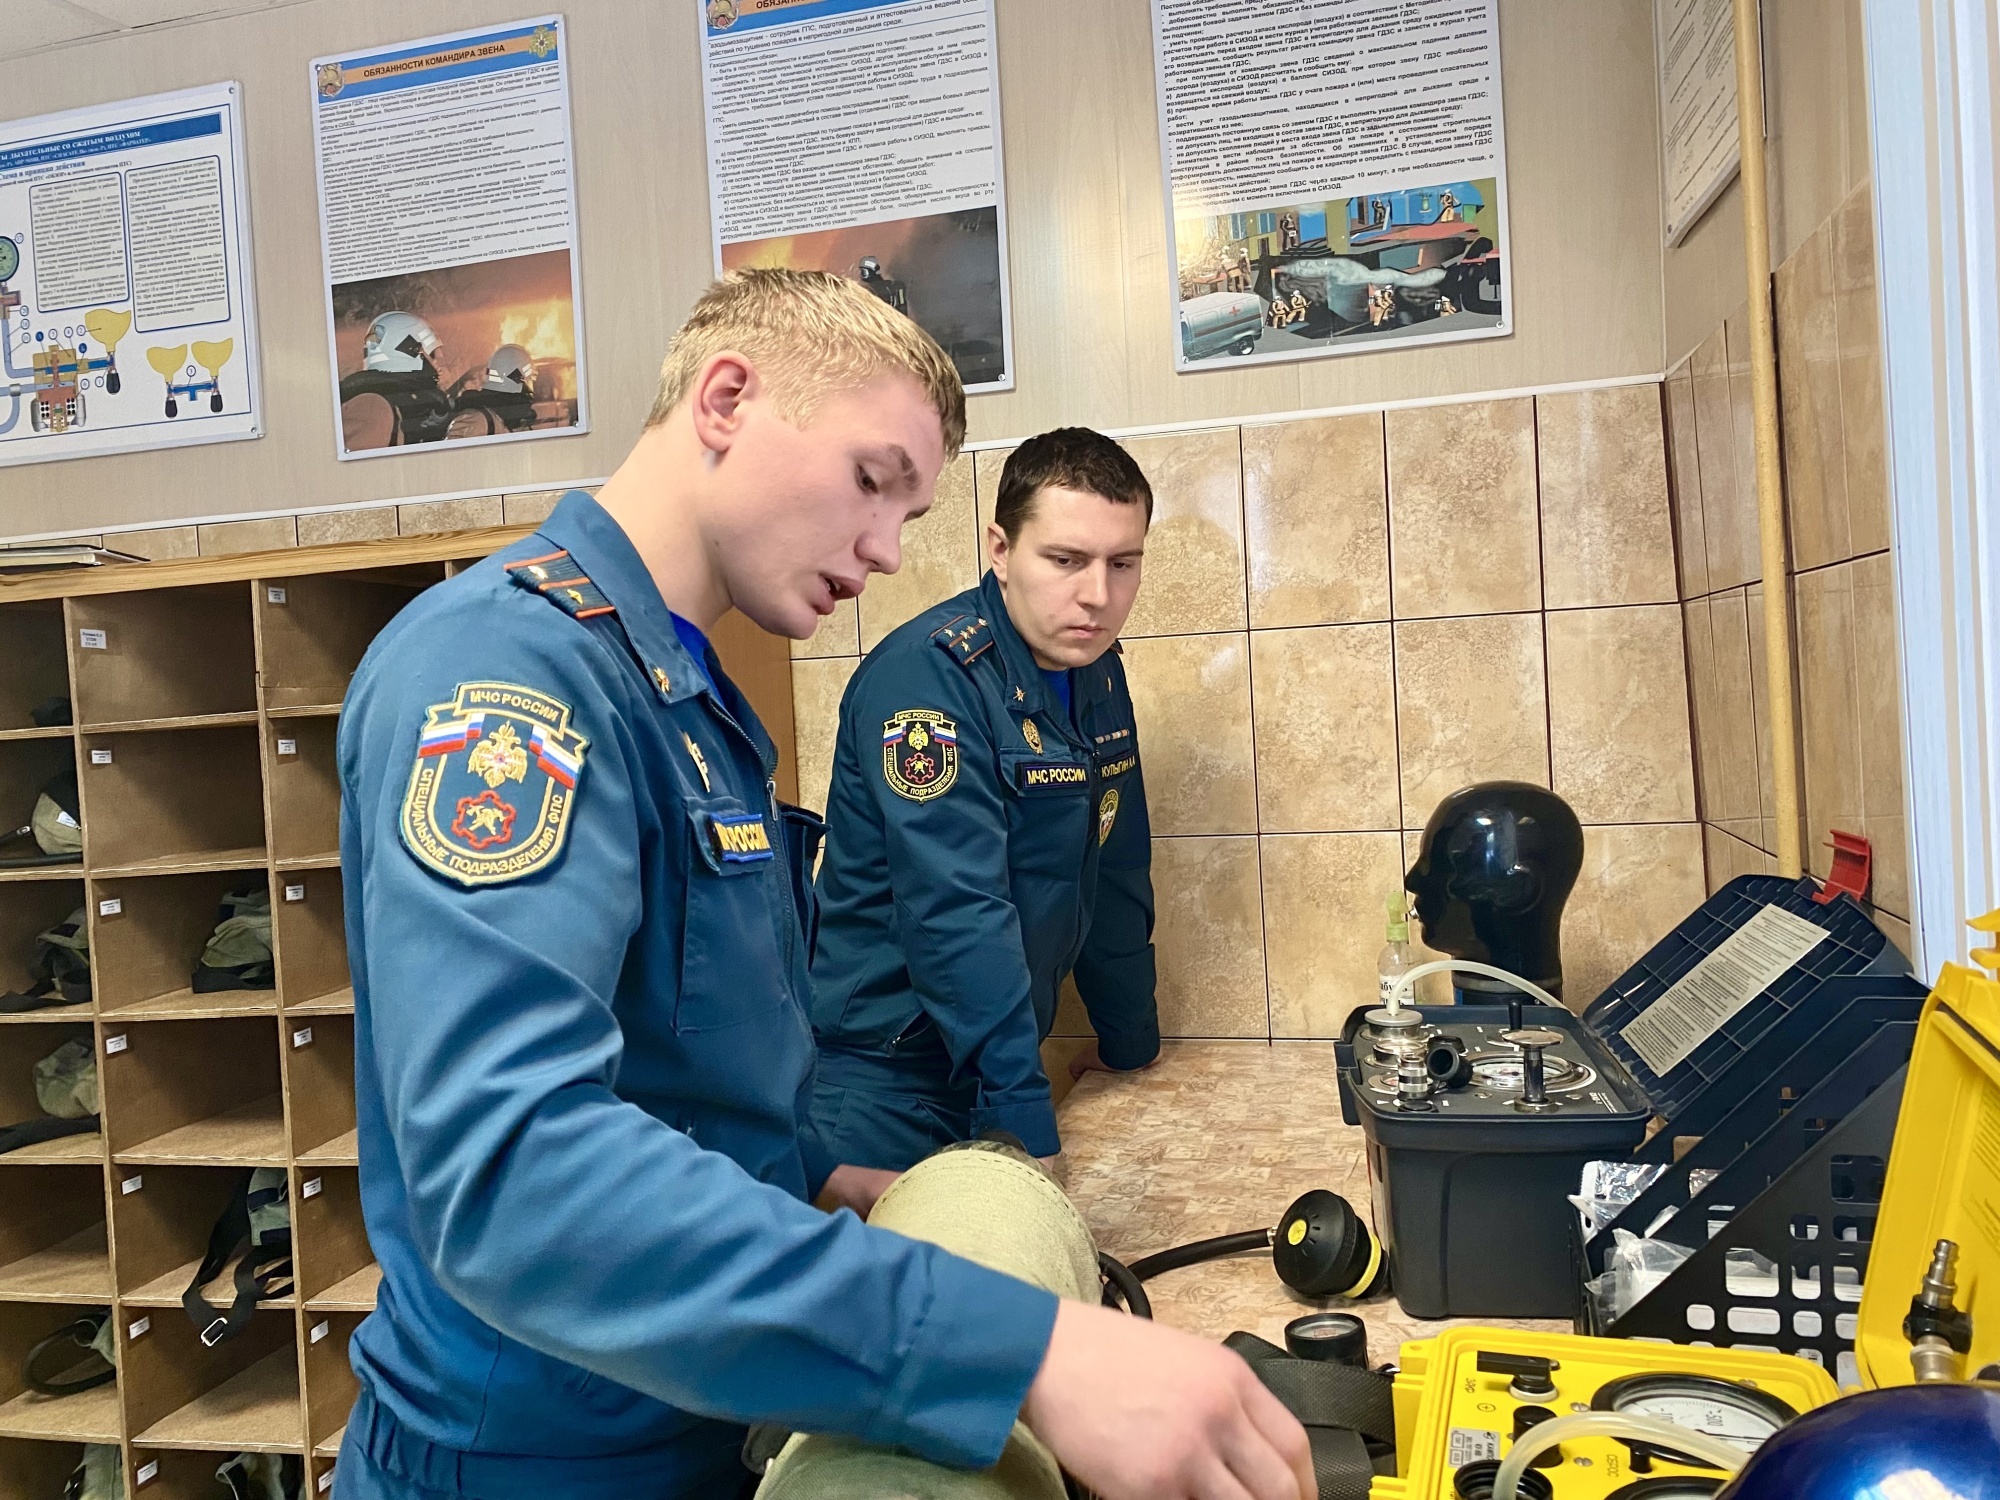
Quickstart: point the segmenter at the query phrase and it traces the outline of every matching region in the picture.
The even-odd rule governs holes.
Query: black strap
[[[1374,1476],[1395,1474],[1395,1428],[1391,1378],[1362,1369],[1298,1358],[1254,1335],[1237,1331],[1224,1344],[1245,1359],[1259,1379],[1307,1428],[1320,1500],[1366,1500]]]
[[[23,1378],[32,1391],[48,1396],[60,1397],[94,1388],[116,1380],[116,1367],[103,1361],[91,1347],[109,1313],[96,1313],[59,1328],[35,1344],[24,1361]],[[64,1380],[56,1378],[76,1369],[85,1354],[96,1358],[102,1367],[76,1379]],[[60,1356],[51,1369],[45,1357],[52,1351]]]
[[[247,1326],[259,1299],[283,1294],[293,1275],[290,1257],[259,1252],[251,1246],[249,1190],[253,1174],[246,1171],[226,1209],[213,1228],[204,1258],[182,1298],[183,1309],[200,1332],[202,1345],[210,1348],[237,1336]],[[234,1276],[235,1297],[226,1313],[219,1311],[203,1297],[203,1287],[221,1273],[238,1251],[245,1251]]]
[[[48,1117],[0,1128],[0,1155],[31,1145],[70,1136],[91,1133],[99,1130],[100,1122],[97,1114],[79,1118],[63,1119]]]

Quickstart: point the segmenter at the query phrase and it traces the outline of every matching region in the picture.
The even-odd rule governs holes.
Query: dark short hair
[[[1051,486],[1097,495],[1115,503],[1143,503],[1149,525],[1153,508],[1152,488],[1136,462],[1117,442],[1093,430],[1074,426],[1048,431],[1022,442],[1006,460],[999,483],[994,518],[1012,544],[1030,515],[1041,489]]]

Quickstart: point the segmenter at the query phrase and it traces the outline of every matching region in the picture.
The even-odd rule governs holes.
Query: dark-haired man
[[[945,1143],[1003,1129],[1044,1159],[1061,1153],[1051,1096],[1039,1057],[1063,978],[1073,971],[1098,1039],[1078,1063],[1120,1071],[1144,1067],[1157,1056],[1149,825],[1131,703],[1115,641],[1136,599],[1153,496],[1132,457],[1102,434],[1070,427],[1029,439],[1007,459],[986,541],[992,569],[979,584],[896,629],[861,664],[843,698],[828,806],[828,843],[818,882],[822,922],[813,970],[815,1035],[819,1052],[812,1120],[829,1150],[855,1166],[902,1170]]]

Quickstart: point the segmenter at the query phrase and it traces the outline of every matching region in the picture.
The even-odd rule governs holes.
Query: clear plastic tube
[[[1707,1435],[1662,1420],[1612,1411],[1594,1411],[1561,1417],[1534,1426],[1516,1440],[1494,1476],[1492,1500],[1516,1500],[1520,1478],[1534,1457],[1574,1437],[1597,1436],[1640,1440],[1654,1447],[1684,1454],[1734,1475],[1749,1458],[1741,1449]]]
[[[1473,973],[1498,979],[1540,999],[1543,1003],[1561,1009],[1562,1002],[1531,981],[1497,967],[1474,961],[1455,959],[1428,961],[1409,970],[1401,976],[1390,993],[1386,1007],[1393,1013],[1399,1010],[1418,979],[1438,972]]]

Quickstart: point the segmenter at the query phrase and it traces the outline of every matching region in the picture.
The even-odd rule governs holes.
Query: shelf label
[[[292,1044],[295,1050],[303,1048],[311,1044],[313,1040],[313,1030],[310,1026],[297,1029],[292,1034]]]
[[[288,602],[288,590],[282,586],[269,586],[266,590],[267,603],[274,605],[282,605]]]
[[[310,1330],[309,1339],[311,1343],[320,1342],[330,1334],[330,1322],[323,1320],[314,1325]]]
[[[84,649],[108,649],[107,633],[104,629],[82,628],[79,632],[79,646]]]
[[[144,1336],[150,1330],[150,1316],[142,1316],[131,1323],[128,1328],[128,1342],[135,1341]]]
[[[140,1486],[146,1485],[156,1478],[159,1470],[159,1461],[151,1460],[139,1466],[135,1473],[136,1484]]]
[[[303,1182],[301,1186],[301,1199],[309,1199],[318,1195],[323,1189],[323,1179],[319,1177],[314,1177]]]
[[[143,1174],[136,1174],[121,1181],[120,1190],[122,1195],[129,1195],[143,1189]]]
[[[279,737],[276,742],[276,754],[282,758],[297,755],[297,740],[293,738]]]
[[[90,752],[90,764],[97,766],[109,765],[113,763],[113,751],[107,748],[93,748]]]
[[[334,1481],[334,1467],[330,1465],[326,1470],[321,1473],[317,1481],[317,1490],[323,1494],[330,1490]]]
[[[284,901],[291,903],[304,902],[307,898],[307,886],[303,883],[286,884],[283,891]]]
[[[128,1035],[122,1033],[107,1037],[105,1041],[105,1052],[107,1056],[121,1053],[127,1049],[129,1045]]]
[[[99,916],[106,918],[122,914],[122,898],[102,898],[98,905]]]

